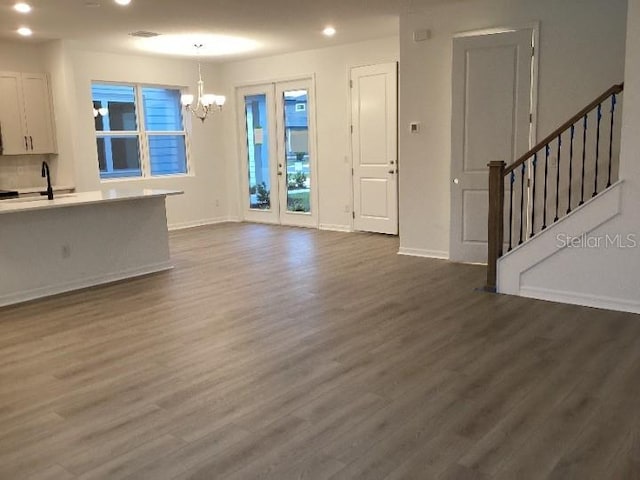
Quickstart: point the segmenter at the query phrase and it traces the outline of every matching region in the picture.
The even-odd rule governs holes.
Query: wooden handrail
[[[605,100],[612,95],[621,93],[624,89],[624,82],[613,86],[605,92],[565,123],[550,134],[529,151],[504,170],[504,175],[505,177],[510,174],[532,157],[536,153],[543,149],[546,145],[550,143],[589,113]]]

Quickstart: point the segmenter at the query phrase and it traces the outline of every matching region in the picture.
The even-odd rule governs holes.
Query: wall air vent
[[[128,34],[133,37],[144,38],[151,38],[156,37],[161,35],[161,34],[153,32],[145,31],[136,31]]]

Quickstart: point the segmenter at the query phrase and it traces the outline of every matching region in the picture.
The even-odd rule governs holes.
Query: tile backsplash
[[[29,188],[42,184],[41,171],[42,161],[47,160],[47,156],[41,155],[27,155],[23,156],[0,156],[0,189],[10,189]]]

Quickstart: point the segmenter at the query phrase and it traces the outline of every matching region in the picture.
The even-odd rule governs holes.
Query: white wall
[[[225,136],[228,140],[225,146],[228,170],[228,182],[230,205],[237,207],[230,214],[240,217],[240,188],[239,171],[242,159],[239,158],[238,146],[241,138],[236,126],[234,89],[239,86],[277,80],[295,79],[311,74],[315,74],[316,88],[317,136],[319,200],[319,222],[321,227],[334,228],[350,228],[352,223],[352,212],[350,138],[349,68],[357,66],[398,61],[399,54],[398,37],[383,39],[246,61],[222,64],[222,75],[229,102],[225,117]]]
[[[0,43],[0,71],[7,71],[37,73],[42,72],[45,65],[45,56],[43,51],[42,44],[2,40]]]
[[[129,82],[160,85],[188,87],[195,92],[197,77],[197,64],[190,60],[179,60],[154,57],[100,53],[84,51],[76,46],[68,46],[65,51],[73,77],[68,86],[74,100],[71,110],[71,124],[62,131],[63,127],[59,126],[59,136],[72,145],[73,153],[74,176],[77,189],[81,191],[122,187],[143,188],[163,188],[184,190],[185,195],[167,199],[168,221],[170,226],[186,226],[219,220],[226,220],[228,210],[224,160],[221,154],[223,141],[221,118],[215,116],[202,123],[198,120],[191,122],[190,144],[192,175],[145,179],[129,179],[100,183],[92,108],[91,81]],[[209,68],[205,79],[207,91],[223,93],[214,68]],[[64,139],[65,135],[72,135],[72,140]]]
[[[74,124],[76,120],[73,115],[73,108],[76,101],[73,68],[63,41],[54,41],[43,47],[45,55],[45,72],[49,73],[50,88],[52,96],[54,123],[56,127],[58,155],[52,156],[51,167],[52,181],[57,185],[75,186],[76,182],[75,176],[74,153],[74,147],[76,136],[71,134],[70,126]]]
[[[240,85],[314,75],[316,83],[318,155],[320,204],[320,225],[350,229],[352,208],[350,144],[349,67],[397,61],[399,57],[398,37],[378,40],[227,64],[202,64],[207,90],[227,95],[228,103],[224,111],[202,124],[198,121],[191,122],[191,159],[194,176],[119,180],[113,183],[101,184],[99,177],[90,89],[92,81],[130,82],[191,87],[194,92],[198,66],[191,60],[180,60],[149,56],[107,54],[84,50],[82,45],[68,41],[57,41],[42,45],[8,44],[5,49],[0,44],[0,69],[24,71],[44,71],[50,73],[58,140],[59,155],[51,158],[55,184],[75,184],[79,192],[116,187],[144,187],[182,189],[186,195],[168,199],[168,220],[171,227],[185,226],[240,217],[239,171],[237,119],[235,108],[235,88]],[[27,171],[33,173],[41,160],[22,157],[7,165],[11,173],[20,165],[32,165]]]
[[[555,291],[564,296],[564,300],[586,305],[598,306],[640,313],[640,211],[638,207],[640,203],[640,124],[640,57],[636,54],[640,49],[640,0],[629,0],[624,104],[620,175],[624,182],[622,186],[621,213],[615,218],[596,229],[587,233],[590,238],[620,235],[632,235],[638,245],[634,248],[574,248],[561,250],[546,262],[525,273],[521,280],[521,288],[530,291]],[[634,242],[624,242],[626,247],[632,246]]]
[[[184,190],[186,195],[168,199],[167,212],[169,225],[175,227],[227,220],[229,207],[227,199],[225,161],[223,155],[223,121],[220,115],[209,119],[204,124],[189,117],[191,165],[194,175],[146,179],[128,179],[101,184],[99,175],[91,97],[91,82],[95,80],[188,87],[195,92],[197,77],[197,64],[191,60],[179,60],[148,56],[120,55],[84,51],[80,45],[67,41],[56,41],[46,44],[0,43],[0,70],[48,73],[50,77],[59,155],[41,156],[0,157],[0,185],[10,183],[12,187],[39,186],[42,181],[39,168],[43,158],[51,161],[53,182],[60,185],[74,185],[79,192],[113,188],[163,188]],[[223,93],[215,66],[209,66],[205,80],[207,91]]]
[[[538,124],[538,138],[542,138],[613,84],[622,81],[624,68],[626,0],[477,0],[422,7],[415,1],[412,11],[401,17],[400,28],[401,71],[400,78],[401,105],[400,112],[400,240],[402,249],[436,255],[447,255],[449,248],[450,195],[452,38],[457,33],[494,27],[529,25],[540,21]],[[413,30],[432,29],[432,40],[417,43],[413,41]],[[421,121],[422,132],[416,136],[407,132],[410,121]]]

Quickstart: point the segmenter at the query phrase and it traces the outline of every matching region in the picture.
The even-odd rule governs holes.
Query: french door
[[[238,88],[238,99],[241,140],[241,190],[243,198],[244,219],[248,221],[296,226],[318,227],[317,200],[317,185],[315,143],[315,120],[313,85],[311,80],[298,80]]]

